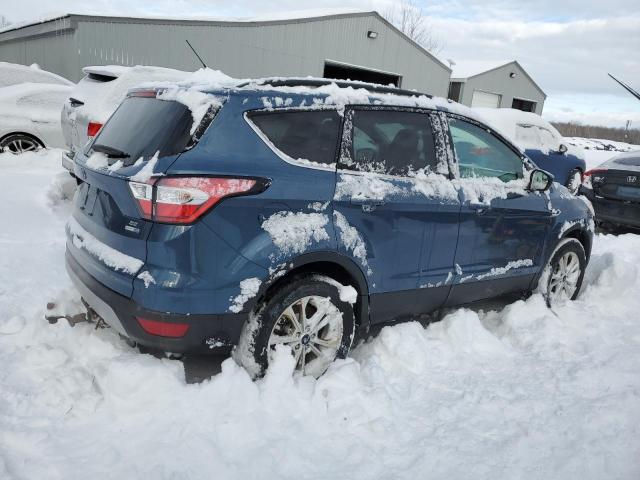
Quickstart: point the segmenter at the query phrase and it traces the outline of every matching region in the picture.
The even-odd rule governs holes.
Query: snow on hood
[[[5,62],[0,62],[0,88],[27,82],[32,83],[37,83],[54,84],[72,86],[72,82],[56,74],[41,69],[35,64],[28,66]]]

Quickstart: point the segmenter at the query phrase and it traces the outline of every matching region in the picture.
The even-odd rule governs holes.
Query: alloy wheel
[[[25,136],[20,135],[20,136],[11,137],[6,140],[2,144],[3,149],[15,154],[19,154],[30,151],[34,151],[39,150],[40,146],[37,141]]]
[[[312,375],[316,378],[323,374],[335,358],[342,343],[343,329],[342,313],[332,302],[330,298],[315,296],[307,296],[297,300],[284,309],[275,323],[268,341],[270,361],[277,344],[283,344],[290,347],[296,362],[296,371],[300,371],[304,375]]]
[[[577,254],[571,250],[561,255],[554,266],[549,279],[548,292],[549,298],[554,302],[564,299],[572,299],[577,289],[581,273],[581,265]]]

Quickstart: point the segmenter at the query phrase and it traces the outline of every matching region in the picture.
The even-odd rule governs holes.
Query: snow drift
[[[34,479],[145,478],[420,478],[635,479],[640,477],[640,297],[640,236],[598,236],[580,299],[550,312],[539,295],[488,312],[459,309],[427,328],[416,322],[384,328],[377,337],[355,348],[350,358],[335,363],[321,379],[292,377],[293,361],[282,351],[265,378],[255,383],[231,360],[224,361],[221,373],[200,384],[186,385],[182,363],[141,354],[127,346],[111,329],[95,330],[92,325],[47,324],[43,319],[45,300],[71,285],[64,272],[64,229],[70,207],[59,193],[59,151],[20,156],[0,155],[0,213],[4,221],[0,234],[0,397],[0,478]]]

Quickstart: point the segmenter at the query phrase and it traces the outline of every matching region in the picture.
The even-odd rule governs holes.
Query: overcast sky
[[[517,59],[548,95],[543,116],[556,120],[578,120],[584,123],[623,126],[626,120],[633,120],[633,127],[640,128],[640,102],[606,76],[609,71],[640,91],[640,0],[539,0],[519,1],[499,0],[437,1],[419,2],[423,7],[433,31],[444,47],[438,55],[444,62],[450,59],[460,64],[472,60],[496,61]],[[15,22],[34,19],[52,12],[86,12],[122,15],[196,15],[242,17],[314,9],[352,8],[385,11],[392,2],[388,0],[318,0],[311,2],[296,0],[95,0],[83,0],[0,0],[0,14]]]

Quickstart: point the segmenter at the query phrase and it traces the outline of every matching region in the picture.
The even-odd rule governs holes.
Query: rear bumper
[[[580,193],[584,194],[591,202],[594,208],[595,214],[595,220],[598,222],[607,222],[616,225],[636,228],[640,228],[640,203],[614,200],[594,196],[593,190],[582,188]]]
[[[81,295],[96,313],[110,326],[124,336],[142,345],[167,352],[182,353],[210,353],[215,354],[228,353],[238,341],[242,327],[249,314],[235,314],[189,315],[152,311],[143,308],[132,300],[113,291],[93,278],[67,251],[66,256],[66,268],[69,276]],[[162,322],[188,324],[189,328],[186,334],[179,338],[164,337],[150,334],[144,331],[137,321],[136,317]]]
[[[64,151],[62,154],[62,158],[61,162],[64,169],[65,168],[71,174],[75,176],[74,171],[74,161],[70,153],[71,152]]]

